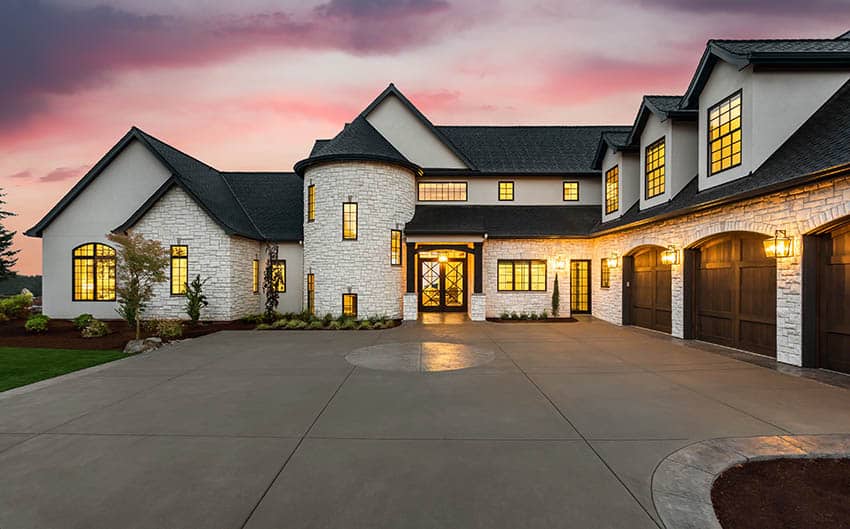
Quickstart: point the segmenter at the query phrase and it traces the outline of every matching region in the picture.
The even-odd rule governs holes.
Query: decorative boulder
[[[162,345],[162,341],[161,338],[155,337],[151,337],[140,340],[132,340],[127,343],[124,349],[124,354],[137,354],[155,349]]]

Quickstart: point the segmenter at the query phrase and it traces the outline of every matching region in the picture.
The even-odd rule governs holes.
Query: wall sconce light
[[[667,249],[662,252],[661,256],[661,260],[662,264],[669,265],[674,265],[679,263],[679,252],[674,245],[669,245]]]
[[[441,253],[438,257],[438,260],[440,263],[444,263],[448,261],[448,257],[446,255],[442,254]]]
[[[563,255],[559,255],[554,257],[554,266],[556,271],[561,271],[565,270],[566,266],[566,259]]]
[[[607,265],[609,269],[612,268],[617,268],[619,261],[619,257],[617,252],[613,252],[610,257],[607,258]]]
[[[787,236],[786,230],[776,230],[774,238],[770,238],[763,241],[764,249],[766,257],[771,258],[789,257],[793,255],[793,239]]]

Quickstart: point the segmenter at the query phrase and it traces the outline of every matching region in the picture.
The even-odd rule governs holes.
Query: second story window
[[[343,236],[343,240],[357,240],[358,222],[358,203],[347,202],[343,204],[343,221],[342,226]]]
[[[418,201],[467,201],[467,182],[418,182]]]
[[[606,171],[605,178],[605,212],[608,214],[615,212],[619,209],[619,169],[617,165]]]
[[[741,120],[741,92],[738,92],[712,107],[708,111],[708,143],[710,176],[741,164],[742,139]]]
[[[184,245],[175,245],[171,247],[171,295],[182,295],[186,292],[188,277],[188,247]]]
[[[307,218],[308,222],[313,222],[315,219],[315,185],[308,185],[307,204]]]
[[[514,182],[507,181],[503,181],[498,183],[499,189],[499,201],[514,201]]]
[[[390,258],[391,265],[402,265],[402,232],[399,230],[391,230],[391,260]]]
[[[665,192],[665,140],[663,137],[645,148],[645,198],[649,199],[662,194]]]
[[[574,181],[564,181],[563,184],[563,201],[579,201],[579,183]]]

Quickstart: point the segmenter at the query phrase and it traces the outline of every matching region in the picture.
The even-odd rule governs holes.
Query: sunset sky
[[[642,94],[682,94],[709,38],[805,37],[829,39],[850,29],[850,3],[846,0],[627,0],[511,1],[487,0],[304,0],[0,0],[0,185],[6,193],[7,208],[19,215],[6,221],[18,234],[16,242],[21,251],[18,272],[41,273],[40,240],[22,236],[133,124],[222,170],[291,170],[293,163],[306,155],[315,139],[334,135],[392,81],[436,124],[631,124]]]

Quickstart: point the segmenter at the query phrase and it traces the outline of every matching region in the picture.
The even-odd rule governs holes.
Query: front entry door
[[[441,263],[438,259],[421,259],[420,263],[419,286],[421,311],[466,311],[466,261],[451,259]]]

